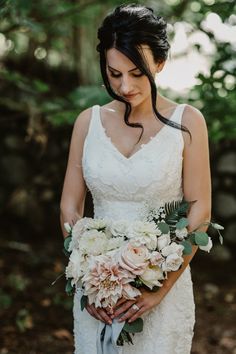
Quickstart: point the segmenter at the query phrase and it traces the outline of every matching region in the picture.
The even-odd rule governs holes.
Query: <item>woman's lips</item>
[[[137,94],[136,92],[136,94],[128,95],[124,95],[125,100],[126,99],[130,99],[134,98]]]

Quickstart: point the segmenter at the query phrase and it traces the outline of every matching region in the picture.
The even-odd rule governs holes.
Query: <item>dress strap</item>
[[[171,120],[179,124],[182,124],[182,118],[184,110],[186,106],[186,104],[179,104],[176,108],[171,118]]]
[[[92,108],[91,117],[88,129],[87,137],[89,137],[91,135],[97,135],[98,128],[99,122],[99,109],[100,109],[99,105],[93,105]]]

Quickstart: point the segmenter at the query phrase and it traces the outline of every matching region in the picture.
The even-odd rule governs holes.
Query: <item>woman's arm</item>
[[[190,106],[186,106],[183,116],[182,124],[188,128],[192,136],[192,142],[188,133],[183,133],[184,142],[183,169],[183,192],[185,200],[190,201],[197,201],[192,204],[188,214],[189,223],[188,230],[191,231],[205,221],[210,221],[211,215],[211,181],[210,174],[209,153],[207,127],[203,116],[198,110]],[[155,293],[148,291],[142,289],[142,295],[135,301],[125,302],[113,315],[118,316],[123,313],[121,320],[128,320],[132,322],[145,312],[150,310],[153,307],[159,304],[183,272],[197,251],[198,246],[193,246],[193,250],[191,254],[183,257],[184,261],[179,271],[168,272],[168,278],[163,281],[163,286]],[[142,309],[134,313],[130,307],[135,302]],[[207,227],[201,227],[201,231],[206,231]]]
[[[69,154],[66,172],[63,187],[61,198],[60,207],[60,220],[62,232],[65,238],[68,234],[64,228],[64,223],[67,222],[72,226],[77,220],[83,217],[84,207],[84,203],[86,195],[86,190],[87,190],[82,171],[82,157],[84,141],[88,131],[88,128],[91,115],[91,109],[87,109],[81,113],[75,121],[70,144]]]
[[[83,217],[84,211],[84,203],[86,195],[86,190],[87,190],[82,171],[82,158],[84,142],[88,131],[88,128],[91,117],[91,109],[87,109],[81,113],[75,122],[72,134],[67,168],[63,188],[60,205],[60,219],[63,236],[66,237],[68,234],[64,228],[64,223],[67,222],[72,226],[77,220]],[[95,308],[95,306],[87,304],[86,308],[91,316],[108,324],[111,324],[111,319],[104,309],[100,308]]]

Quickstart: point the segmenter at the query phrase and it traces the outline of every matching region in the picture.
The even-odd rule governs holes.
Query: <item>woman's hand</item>
[[[89,313],[92,316],[98,320],[99,320],[106,323],[107,324],[111,325],[112,324],[112,320],[107,310],[100,307],[96,308],[93,303],[92,305],[87,304],[85,308]]]
[[[161,297],[159,293],[158,295],[158,291],[156,292],[152,292],[147,290],[143,288],[140,288],[141,293],[142,293],[136,300],[132,300],[120,299],[115,307],[113,315],[111,315],[111,318],[121,316],[118,321],[120,322],[125,321],[132,322],[138,318],[143,314],[146,312],[150,311],[153,307],[157,305],[161,302]]]

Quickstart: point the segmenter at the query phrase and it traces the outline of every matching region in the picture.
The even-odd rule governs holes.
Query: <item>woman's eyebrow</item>
[[[115,71],[119,72],[117,69],[113,68],[109,65],[108,64],[108,68]],[[132,69],[127,72],[131,72],[134,71],[138,69],[138,67],[136,67]]]

